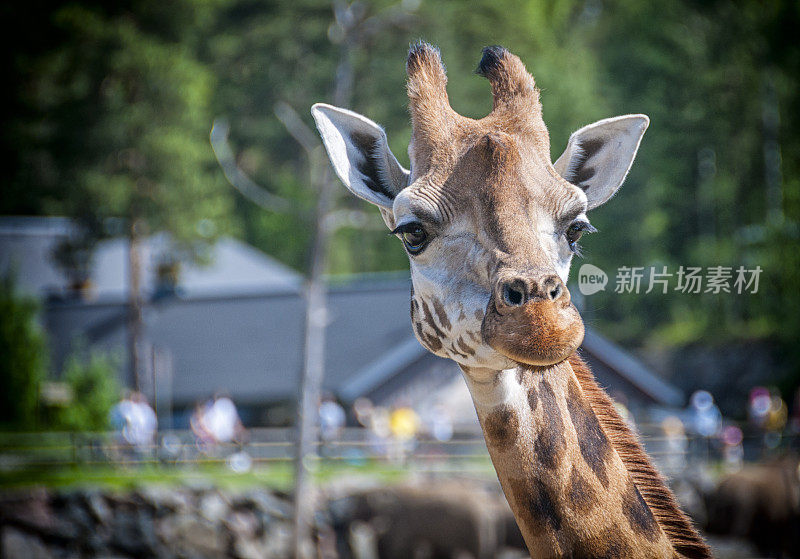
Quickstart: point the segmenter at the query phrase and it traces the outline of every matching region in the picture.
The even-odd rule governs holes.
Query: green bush
[[[24,430],[36,429],[37,408],[40,385],[45,377],[47,364],[47,350],[45,334],[37,321],[38,305],[35,299],[21,295],[17,291],[15,279],[9,274],[0,279],[0,357],[0,423],[3,427]]]
[[[94,352],[76,351],[67,360],[64,366],[62,381],[70,388],[71,400],[67,405],[54,410],[52,428],[73,431],[100,431],[109,428],[109,414],[112,407],[119,400],[120,388],[117,380],[114,360],[104,353]]]

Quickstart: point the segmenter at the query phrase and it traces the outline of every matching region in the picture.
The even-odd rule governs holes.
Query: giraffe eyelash
[[[578,242],[584,233],[592,233],[598,230],[586,221],[579,220],[572,223],[567,229],[564,234],[568,244],[569,249],[577,256],[582,257],[583,255],[581,247]]]

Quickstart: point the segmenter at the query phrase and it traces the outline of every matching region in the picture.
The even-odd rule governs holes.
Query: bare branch
[[[316,133],[304,123],[298,113],[287,103],[280,101],[275,104],[274,111],[277,117],[296,141],[302,146],[304,150],[310,154],[317,150],[321,144]]]
[[[384,226],[382,221],[371,219],[370,215],[359,210],[336,210],[328,213],[323,220],[323,225],[328,232],[332,233],[341,228],[348,227],[365,230],[383,230]]]
[[[215,155],[229,183],[249,200],[264,209],[275,212],[290,213],[294,210],[293,205],[287,200],[279,196],[272,194],[249,178],[238,166],[233,153],[228,142],[230,127],[228,121],[223,116],[214,119],[210,136],[210,142]]]

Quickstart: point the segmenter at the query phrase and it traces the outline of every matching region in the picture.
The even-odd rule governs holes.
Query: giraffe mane
[[[710,549],[700,536],[687,515],[681,510],[663,478],[653,465],[637,438],[617,412],[611,399],[597,383],[590,369],[576,352],[569,357],[569,362],[585,395],[612,445],[617,452],[643,498],[675,550],[683,556],[692,559],[703,559],[712,557]]]

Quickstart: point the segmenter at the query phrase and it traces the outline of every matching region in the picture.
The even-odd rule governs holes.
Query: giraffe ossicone
[[[477,72],[490,81],[494,101],[491,113],[482,119],[463,118],[450,107],[446,90],[447,77],[437,49],[423,42],[411,46],[407,61],[409,108],[411,116],[410,171],[402,167],[391,152],[384,129],[360,114],[325,104],[315,104],[312,113],[336,173],[351,193],[377,206],[390,230],[400,238],[409,256],[412,282],[411,315],[415,337],[432,353],[455,360],[463,369],[500,482],[533,556],[707,557],[708,551],[637,443],[575,353],[584,336],[583,324],[565,283],[582,235],[593,230],[586,212],[608,201],[624,182],[650,120],[644,115],[627,115],[598,121],[573,133],[563,154],[552,164],[548,131],[544,123],[536,83],[519,58],[500,47],[485,47]]]

